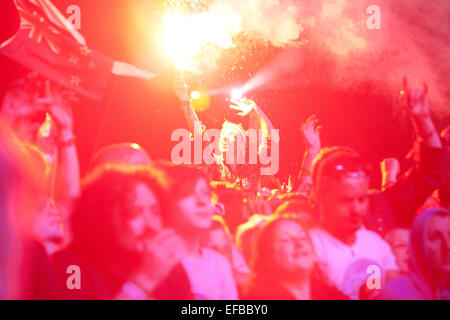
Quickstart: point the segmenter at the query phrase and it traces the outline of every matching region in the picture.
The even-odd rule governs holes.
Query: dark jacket
[[[64,300],[107,300],[114,299],[114,294],[117,294],[118,285],[112,289],[110,284],[106,280],[102,274],[95,267],[88,263],[85,259],[69,246],[69,247],[56,253],[51,257],[54,264],[58,278],[59,299]],[[67,268],[72,265],[78,266],[80,269],[80,273],[81,289],[69,289],[67,285],[67,280],[72,275],[67,273]]]
[[[21,294],[20,299],[29,300],[52,300],[58,298],[58,280],[55,274],[54,268],[46,251],[44,246],[36,240],[30,239],[24,239],[22,245],[22,251],[23,253],[19,268]]]
[[[421,207],[427,198],[438,188],[442,186],[447,182],[448,172],[448,157],[447,150],[443,148],[431,148],[422,145],[420,149],[420,158],[419,163],[393,185],[381,192],[372,192],[370,196],[370,212],[365,223],[367,228],[376,232],[383,236],[392,228],[401,227],[409,227],[416,215],[417,210]]]

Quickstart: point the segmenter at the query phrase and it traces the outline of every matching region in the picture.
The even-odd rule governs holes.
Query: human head
[[[162,169],[167,176],[168,188],[164,196],[164,204],[165,208],[163,218],[164,222],[167,226],[176,230],[181,235],[191,236],[201,234],[208,231],[212,223],[212,216],[215,210],[211,202],[211,194],[208,176],[202,171],[196,168],[183,165],[176,165],[168,163],[159,163],[158,167]]]
[[[152,161],[146,151],[139,145],[135,143],[122,143],[118,144],[114,144],[107,146],[103,148],[94,155],[92,163],[92,167],[94,168],[102,165],[109,164],[148,165],[152,165]]]
[[[7,125],[9,125],[21,140],[35,144],[38,137],[39,130],[46,119],[46,109],[36,101],[45,90],[45,80],[36,74],[30,74],[26,77],[18,80],[12,83],[4,97],[1,109],[1,116]]]
[[[225,121],[222,126],[219,139],[219,150],[222,154],[222,157],[224,162],[230,170],[232,174],[251,183],[253,185],[255,184],[253,179],[247,180],[250,178],[258,174],[259,168],[258,164],[250,163],[250,153],[256,151],[249,148],[251,147],[245,129],[240,125],[227,121]],[[254,189],[254,186],[250,187]]]
[[[370,183],[369,172],[369,168],[358,153],[348,148],[340,147],[333,147],[335,148],[323,149],[314,162],[313,171],[313,191],[312,195],[320,214],[321,225],[328,230],[335,236],[343,240],[353,237],[356,231],[362,227],[369,208],[369,199],[368,195]]]
[[[414,221],[411,229],[410,246],[411,261],[410,266],[410,270],[417,274],[422,274],[429,283],[436,289],[444,278],[447,282],[450,275],[450,212],[443,208],[434,208],[425,211],[419,214]]]
[[[49,197],[45,195],[41,195],[37,201],[37,207],[36,211],[33,215],[32,228],[33,234],[41,241],[48,241],[58,243],[63,240],[62,218],[60,213],[53,200]]]
[[[430,219],[428,226],[425,244],[432,270],[438,274],[450,276],[450,212],[446,211],[436,211]]]
[[[256,275],[277,280],[288,280],[308,277],[311,273],[315,265],[315,258],[311,242],[307,233],[310,226],[296,216],[292,215],[274,215],[267,221],[258,233],[255,244],[255,249],[253,253],[252,267]]]
[[[213,192],[213,197],[217,199],[218,202],[223,204],[225,210],[224,218],[228,227],[229,227],[232,234],[235,234],[238,226],[246,221],[247,217],[245,216],[244,207],[244,199],[242,190],[237,184],[226,182],[212,182],[211,185]]]
[[[407,229],[397,228],[391,230],[386,234],[385,239],[389,244],[394,255],[399,269],[403,273],[408,273],[409,257],[409,249],[410,231]]]
[[[77,200],[71,219],[74,246],[89,260],[104,269],[108,268],[120,276],[129,276],[129,272],[138,267],[148,239],[154,237],[162,228],[160,200],[165,180],[164,175],[160,170],[147,166],[136,166],[106,165],[96,169],[84,179],[80,198]]]

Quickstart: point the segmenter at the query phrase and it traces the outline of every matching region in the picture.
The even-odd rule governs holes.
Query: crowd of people
[[[260,164],[231,164],[216,154],[214,164],[194,166],[153,159],[142,147],[133,143],[110,145],[97,152],[86,175],[81,178],[70,104],[77,98],[59,86],[33,74],[12,84],[5,96],[0,111],[0,299],[66,299],[260,300],[450,299],[450,178],[449,173],[450,127],[439,133],[432,120],[426,90],[404,88],[400,95],[401,104],[410,114],[417,140],[412,167],[401,170],[397,159],[386,159],[380,165],[383,181],[381,190],[370,190],[373,169],[358,152],[347,147],[323,147],[320,138],[320,124],[314,114],[300,126],[306,149],[300,173],[287,183],[260,174]],[[263,133],[259,143],[259,152],[268,152],[279,139],[270,120],[252,100],[234,101],[234,106],[249,123],[248,127],[226,121],[223,126],[219,149],[226,152],[230,142],[240,139],[248,149],[248,129],[256,128]],[[181,77],[177,77],[174,88],[191,130],[205,130],[189,100],[189,89]]]

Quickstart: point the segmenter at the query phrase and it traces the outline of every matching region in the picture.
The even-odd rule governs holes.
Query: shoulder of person
[[[376,241],[380,243],[387,244],[385,245],[389,246],[387,242],[376,232],[375,232],[364,227],[357,231],[365,240]]]
[[[231,267],[231,264],[229,260],[224,256],[220,253],[213,249],[209,248],[203,248],[202,250],[202,254],[203,258],[209,261],[213,261],[214,263],[221,264],[221,265],[225,264]]]

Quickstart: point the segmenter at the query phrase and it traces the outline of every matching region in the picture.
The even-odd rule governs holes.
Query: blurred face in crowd
[[[400,271],[404,273],[408,273],[409,255],[409,247],[410,231],[406,229],[395,229],[390,231],[386,237],[386,241],[390,244],[392,252],[396,258],[396,261]]]
[[[40,239],[46,241],[50,241],[57,242],[61,240],[63,236],[62,225],[62,221],[60,213],[58,209],[54,204],[49,197],[40,197],[38,200],[38,209],[34,217],[33,224],[32,228],[35,235]]]
[[[210,228],[212,224],[211,218],[215,210],[211,202],[211,191],[208,182],[204,179],[200,177],[195,184],[192,192],[180,199],[177,204],[177,208],[176,217],[174,217],[172,222],[177,230],[182,232],[186,232],[200,230],[205,230]]]
[[[274,229],[273,240],[274,247],[273,250],[273,256],[274,262],[280,271],[287,274],[308,272],[313,269],[315,262],[312,246],[306,233],[300,225],[294,221],[286,220],[278,221]]]
[[[368,213],[369,205],[369,199],[368,194],[370,182],[369,178],[365,176],[360,176],[356,177],[342,177],[340,180],[328,179],[327,188],[320,195],[319,203],[323,217],[323,226],[330,231],[337,237],[342,240],[346,238],[354,236],[355,232],[363,226],[364,219]]]
[[[428,226],[428,230],[425,242],[426,250],[432,271],[436,273],[438,277],[450,276],[450,215],[446,215],[444,216],[435,214],[430,220]]]
[[[25,101],[23,97],[10,97],[5,100],[2,106],[0,114],[4,120],[8,123],[17,136],[23,141],[33,143],[35,142],[39,128],[45,120],[45,112],[40,106],[29,101]]]
[[[14,132],[22,141],[32,143],[36,143],[37,134],[43,122],[38,121],[36,117],[24,117],[15,119],[12,125]]]
[[[231,241],[228,236],[228,235],[223,228],[214,228],[209,232],[208,243],[209,247],[217,251],[223,255],[228,258],[231,258],[231,252],[232,250],[231,245]]]
[[[145,183],[141,183],[136,185],[132,192],[132,196],[130,199],[130,215],[127,221],[127,234],[121,236],[121,238],[127,248],[140,251],[144,250],[145,241],[156,235],[156,233],[162,230],[162,222],[160,214],[160,208],[158,198],[150,188]]]

